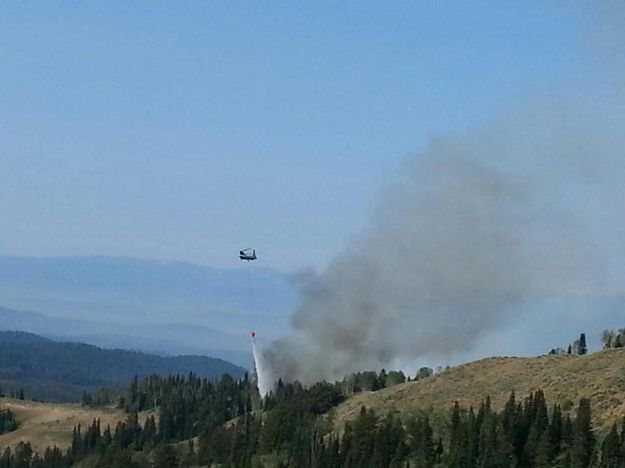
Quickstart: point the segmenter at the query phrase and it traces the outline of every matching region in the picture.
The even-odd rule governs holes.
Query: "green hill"
[[[125,386],[137,375],[143,377],[155,374],[164,375],[193,373],[201,377],[216,378],[226,373],[238,378],[243,375],[245,369],[220,359],[202,356],[187,356],[165,357],[135,351],[103,349],[95,346],[77,343],[57,342],[28,333],[12,332],[0,332],[0,389],[7,393],[23,388],[27,397],[52,401],[75,401],[79,399],[83,391],[104,388],[113,388]]]

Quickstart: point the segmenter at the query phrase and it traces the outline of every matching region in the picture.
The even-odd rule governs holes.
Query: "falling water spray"
[[[268,367],[262,354],[258,349],[256,343],[256,332],[251,332],[252,344],[252,350],[254,362],[254,370],[256,377],[257,385],[259,392],[262,397],[266,396],[270,392],[272,384],[272,380],[268,373]]]

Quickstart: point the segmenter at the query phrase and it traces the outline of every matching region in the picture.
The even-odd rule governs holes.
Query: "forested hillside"
[[[243,375],[244,369],[221,359],[199,356],[164,357],[126,350],[108,350],[89,345],[75,343],[57,342],[35,335],[21,332],[0,332],[0,393],[17,395],[22,388],[26,397],[51,401],[79,401],[83,391],[104,388],[115,388],[127,385],[135,376],[188,374],[192,371],[195,375],[212,379],[228,373],[236,378]]]
[[[101,409],[96,398],[85,398],[84,411],[116,411],[115,420],[97,419],[65,431],[65,444],[52,443],[37,456],[24,438],[13,438],[11,449],[0,454],[0,467],[40,468],[77,466],[141,468],[191,467],[195,466],[331,468],[426,467],[524,467],[615,468],[625,466],[625,424],[622,419],[624,350],[618,348],[583,356],[552,355],[529,358],[491,358],[448,369],[437,374],[421,369],[414,380],[406,381],[403,372],[362,372],[335,383],[320,382],[311,386],[278,382],[271,395],[261,400],[253,382],[225,375],[216,380],[190,375],[151,376],[144,379],[134,378]],[[33,335],[13,333],[4,343],[34,347],[50,343]],[[15,419],[7,414],[11,433],[17,435],[21,429],[14,430]],[[18,410],[15,399],[5,405]]]
[[[522,397],[512,393],[501,410],[494,410],[487,395],[476,409],[464,407],[456,402],[444,411],[409,414],[390,412],[383,416],[363,406],[354,420],[347,423],[343,431],[337,431],[332,422],[332,410],[343,398],[340,385],[320,383],[306,389],[297,384],[281,385],[273,395],[263,401],[262,411],[253,409],[252,396],[255,389],[244,379],[238,382],[228,377],[213,383],[192,377],[188,379],[180,378],[156,379],[133,383],[129,392],[127,418],[111,427],[96,419],[87,427],[75,426],[69,450],[50,447],[39,457],[33,456],[30,444],[22,443],[0,455],[0,466],[32,468],[83,466],[137,468],[147,467],[162,468],[204,466],[243,467],[351,468],[410,467],[572,467],[622,467],[625,461],[625,425],[614,424],[605,435],[594,432],[591,401],[585,397],[568,410],[547,401],[541,390]],[[143,403],[150,407],[157,402],[161,409],[160,420],[150,415],[141,422],[135,409]]]

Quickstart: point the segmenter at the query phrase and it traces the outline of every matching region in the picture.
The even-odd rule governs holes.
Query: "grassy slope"
[[[375,392],[365,392],[354,396],[335,409],[335,420],[340,427],[344,421],[353,419],[363,405],[382,413],[391,409],[407,414],[423,410],[448,411],[455,400],[465,407],[477,406],[486,395],[490,395],[494,408],[502,408],[513,389],[519,397],[524,397],[532,391],[540,388],[544,390],[550,404],[554,402],[575,404],[583,397],[591,397],[595,421],[601,427],[625,416],[625,349],[604,351],[587,356],[544,356],[528,358],[495,357],[465,364],[424,380],[407,383]],[[36,450],[43,450],[46,446],[55,444],[64,448],[69,445],[73,427],[79,423],[85,428],[94,418],[101,418],[103,428],[108,424],[112,427],[127,416],[121,411],[114,409],[87,409],[78,405],[41,403],[0,398],[0,406],[11,408],[21,426],[14,432],[0,436],[0,446],[13,445],[22,440],[29,440]]]
[[[581,397],[590,397],[596,423],[603,426],[625,416],[625,349],[604,351],[585,356],[544,356],[528,358],[502,357],[489,358],[459,366],[422,381],[410,382],[376,392],[368,392],[354,396],[337,408],[335,417],[339,424],[356,416],[362,405],[383,412],[394,409],[402,413],[410,413],[422,410],[449,410],[455,400],[465,407],[477,406],[486,395],[490,395],[494,407],[498,409],[503,407],[512,390],[516,391],[517,398],[526,396],[532,391],[540,388],[544,391],[550,404],[557,402],[565,404],[571,402],[577,403]]]
[[[70,445],[73,427],[79,424],[85,429],[95,418],[100,418],[102,428],[109,424],[113,429],[117,422],[126,418],[126,414],[122,410],[104,408],[92,409],[86,408],[73,404],[61,404],[43,403],[0,398],[0,407],[9,409],[14,412],[19,425],[17,430],[0,436],[0,447],[16,445],[19,441],[29,441],[36,452],[43,452],[47,446],[56,445],[64,449]]]

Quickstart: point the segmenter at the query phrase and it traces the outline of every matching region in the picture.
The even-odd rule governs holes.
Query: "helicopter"
[[[256,257],[255,249],[248,249],[250,248],[239,251],[239,258],[242,260],[248,261],[252,261],[257,260],[257,255]]]

